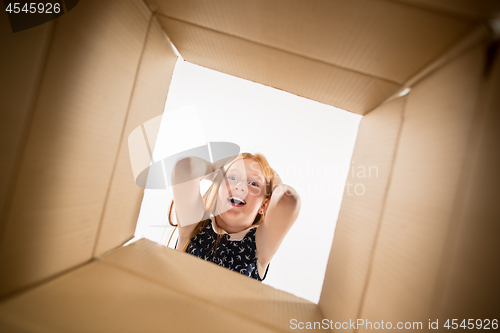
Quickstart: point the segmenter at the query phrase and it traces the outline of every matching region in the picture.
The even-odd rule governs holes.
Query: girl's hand
[[[224,158],[214,162],[213,164],[212,162],[213,169],[211,170],[215,172],[218,171],[227,163],[231,162],[237,156],[229,156],[231,157]]]
[[[283,184],[283,183],[280,177],[274,169],[271,169],[273,174],[273,192],[278,185]]]
[[[214,182],[216,175],[217,177],[218,172],[213,172],[209,174],[202,178],[201,180],[207,180],[211,182]]]
[[[223,166],[233,160],[236,156],[232,156],[213,162],[215,163],[211,163],[212,171],[212,172],[206,175],[203,179],[204,180],[208,180],[212,182],[215,180],[216,176],[220,173]]]

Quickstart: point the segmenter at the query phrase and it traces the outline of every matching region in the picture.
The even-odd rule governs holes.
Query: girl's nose
[[[235,190],[240,190],[244,192],[246,189],[246,187],[244,183],[242,182],[238,182],[235,186]]]

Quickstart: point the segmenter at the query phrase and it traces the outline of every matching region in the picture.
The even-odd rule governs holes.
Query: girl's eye
[[[228,179],[231,180],[236,180],[236,177],[232,176],[229,176]]]
[[[254,181],[250,183],[251,185],[256,186],[258,187],[258,183],[257,183]]]

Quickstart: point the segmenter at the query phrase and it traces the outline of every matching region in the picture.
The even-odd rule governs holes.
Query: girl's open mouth
[[[246,203],[244,200],[237,197],[229,197],[228,200],[232,206],[239,207],[241,207],[245,205]]]

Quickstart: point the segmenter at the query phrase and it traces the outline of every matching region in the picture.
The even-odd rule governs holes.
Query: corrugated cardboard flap
[[[389,1],[362,0],[298,1],[277,0],[271,1],[259,0],[242,2],[225,0],[215,2],[194,0],[188,2],[177,0],[145,0],[155,10],[165,31],[185,60],[202,66],[286,91],[359,114],[367,114],[399,89],[401,85],[423,69],[458,41],[465,33],[473,28],[476,22],[468,16],[464,17],[448,14],[446,10],[434,10],[435,6],[418,6]]]
[[[147,240],[143,239],[131,245],[113,251],[103,256],[100,262],[93,262],[2,304],[0,308],[0,328],[12,327],[37,331],[42,328],[57,332],[78,331],[106,331],[111,332],[136,331],[173,331],[177,332],[212,331],[265,332],[290,330],[290,320],[321,322],[322,316],[318,306],[306,300],[278,290],[252,279],[187,254],[178,252]]]
[[[266,285],[235,272],[228,270],[210,262],[203,261],[193,256],[170,249],[145,239],[143,239],[126,247],[114,251],[102,257],[103,262],[144,276],[171,289],[182,291],[186,296],[198,299],[215,308],[223,308],[228,311],[264,324],[278,328],[289,327],[290,320],[294,318],[300,321],[320,321],[322,316],[317,305],[309,301]]]

